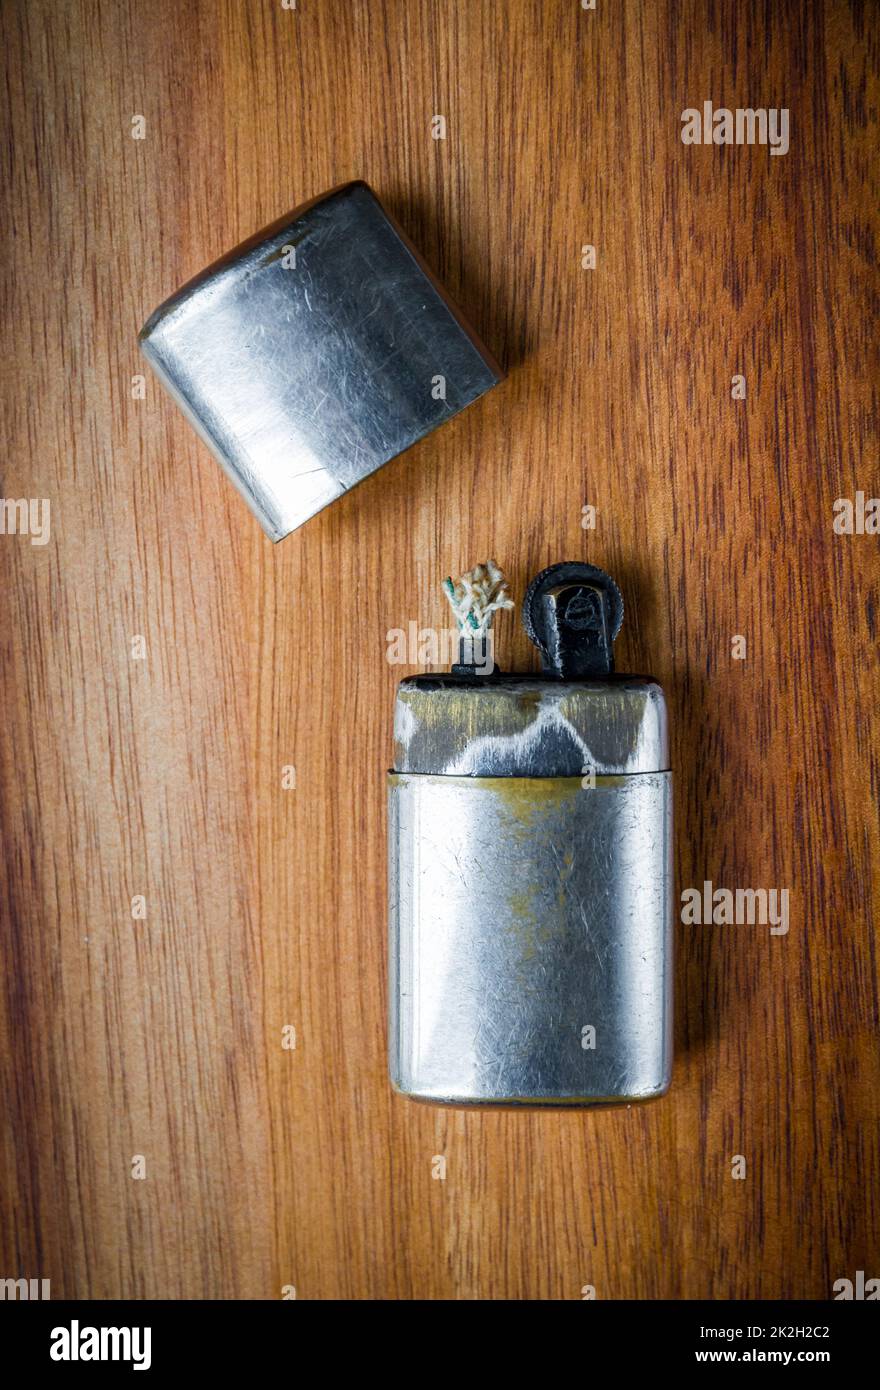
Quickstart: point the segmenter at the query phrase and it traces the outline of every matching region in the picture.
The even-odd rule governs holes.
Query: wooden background
[[[877,9],[868,4],[597,0],[378,0],[74,2],[15,0],[3,6],[6,223],[2,328],[7,352],[2,496],[51,499],[51,542],[0,535],[2,578],[2,1171],[0,1275],[51,1278],[53,1297],[278,1298],[287,1284],[302,1298],[578,1298],[587,1283],[602,1297],[829,1297],[836,1278],[880,1275],[876,943],[878,538],[832,532],[833,500],[877,491]],[[792,923],[786,937],[757,926],[679,928],[674,1090],[656,1105],[596,1114],[447,1112],[394,1098],[385,1079],[385,789],[396,669],[384,660],[388,628],[447,621],[438,580],[491,554],[507,568],[517,594],[541,566],[588,557],[616,575],[628,601],[618,666],[652,671],[668,686],[673,716],[678,886],[789,887]],[[511,372],[504,385],[274,549],[154,379],[132,400],[138,326],[163,297],[228,247],[304,199],[355,176],[371,182]],[[702,104],[789,108],[791,151],[683,146],[680,113]],[[506,617],[498,641],[523,666],[531,654]],[[583,504],[599,508],[596,532],[581,530]],[[747,660],[731,660],[732,635],[747,637]],[[430,138],[435,113],[447,116],[448,139]],[[296,764],[296,791],[281,790],[283,765]],[[597,246],[597,269],[581,268],[582,245]],[[147,919],[131,920],[133,895],[146,896]]]

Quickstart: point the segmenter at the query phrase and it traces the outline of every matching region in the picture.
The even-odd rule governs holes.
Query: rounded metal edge
[[[662,1098],[669,1092],[671,1081],[650,1092],[630,1096],[596,1097],[573,1096],[569,1097],[530,1098],[494,1100],[467,1099],[454,1097],[443,1097],[404,1091],[391,1078],[391,1085],[395,1094],[416,1104],[431,1105],[453,1109],[509,1111],[515,1112],[530,1111],[566,1111],[609,1110],[641,1106]]]

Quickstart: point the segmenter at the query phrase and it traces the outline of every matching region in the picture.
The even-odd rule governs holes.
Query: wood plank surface
[[[50,539],[0,534],[2,606],[0,1276],[51,1278],[52,1297],[269,1298],[464,1298],[670,1298],[831,1297],[836,1278],[880,1275],[878,979],[878,537],[834,532],[834,500],[878,495],[878,8],[867,3],[667,0],[503,0],[199,0],[10,0],[4,7],[4,499],[50,499]],[[676,887],[788,888],[789,932],[745,924],[678,927],[675,1081],[664,1101],[602,1113],[480,1113],[420,1107],[392,1095],[386,1077],[385,785],[394,684],[408,671],[385,661],[388,629],[447,622],[439,581],[493,554],[519,594],[543,565],[585,557],[615,574],[628,604],[617,666],[656,673],[670,693],[676,786]],[[307,198],[354,177],[371,183],[510,372],[504,385],[273,548],[153,377],[137,399],[137,328],[160,300],[223,251]],[[789,110],[791,147],[683,145],[681,112],[701,105]],[[498,627],[507,667],[535,662],[507,615]]]

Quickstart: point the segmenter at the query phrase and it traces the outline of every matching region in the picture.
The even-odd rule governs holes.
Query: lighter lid
[[[140,346],[151,365],[253,511],[267,535],[276,541],[498,383],[504,374],[366,183],[354,181],[310,202],[254,236],[191,281],[152,314],[140,334]]]

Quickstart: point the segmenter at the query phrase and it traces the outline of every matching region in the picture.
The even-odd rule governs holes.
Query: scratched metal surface
[[[672,1058],[671,773],[606,778],[585,789],[579,779],[391,776],[389,798],[390,958],[390,1068],[394,1086],[410,1095],[431,1100],[493,1104],[541,1101],[600,1103],[631,1101],[661,1094],[669,1084]],[[583,1027],[595,1028],[594,1046],[583,1047]]]
[[[506,676],[499,680],[474,681],[449,675],[406,678],[398,687],[394,723],[394,765],[396,772],[483,776],[542,777],[576,777],[589,770],[599,774],[628,774],[663,771],[669,767],[667,706],[661,686],[649,678],[634,676],[602,681],[552,681],[532,676]]]
[[[354,181],[281,220],[190,282],[156,310],[142,329],[141,344],[148,360],[274,541],[279,539],[499,382],[502,372],[468,329],[366,184]]]

